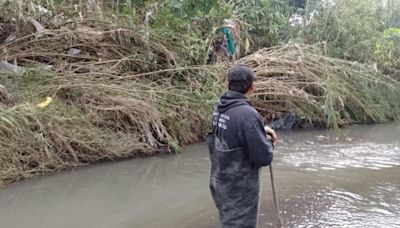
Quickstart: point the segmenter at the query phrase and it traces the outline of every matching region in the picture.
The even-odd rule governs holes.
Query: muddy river
[[[176,156],[162,156],[111,163],[105,163],[37,178],[12,184],[0,190],[0,228],[181,228],[195,228],[218,227],[217,212],[211,200],[208,187],[208,180],[210,164],[205,143],[186,147],[186,153]],[[400,124],[389,123],[384,125],[354,126],[340,132],[321,130],[312,130],[279,132],[280,140],[277,145],[274,162],[275,180],[283,219],[285,227],[400,227]],[[273,227],[276,221],[271,192],[268,169],[264,169],[260,227]]]

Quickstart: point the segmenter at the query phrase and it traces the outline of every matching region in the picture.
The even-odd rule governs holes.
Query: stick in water
[[[278,226],[279,228],[283,227],[283,224],[281,219],[279,206],[274,182],[274,177],[273,173],[272,164],[269,165],[270,172],[271,182],[273,197],[275,207],[277,215],[278,222]]]

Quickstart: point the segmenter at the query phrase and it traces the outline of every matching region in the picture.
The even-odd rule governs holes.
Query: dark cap
[[[243,93],[246,93],[248,89],[252,83],[255,79],[256,78],[254,73],[252,69],[248,66],[244,64],[236,64],[229,70],[228,75],[229,89],[235,91]]]

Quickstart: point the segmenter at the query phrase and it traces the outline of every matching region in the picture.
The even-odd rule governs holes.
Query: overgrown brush
[[[94,116],[79,109],[66,104],[59,100],[55,100],[47,107],[42,109],[30,104],[19,105],[9,109],[0,109],[0,135],[1,139],[0,146],[1,155],[0,160],[0,182],[3,183],[43,173],[86,164],[98,161],[116,159],[153,154],[159,151],[161,145],[151,145],[147,139],[143,139],[146,135],[150,137],[154,130],[163,125],[153,126],[148,129],[140,129],[130,132],[115,131],[113,126],[98,127],[90,118]],[[152,122],[140,121],[136,118],[144,119],[149,117],[136,115],[131,125],[137,124],[150,125]]]
[[[0,82],[8,91],[2,95],[1,103],[6,98],[12,97],[16,103],[9,105],[0,105],[0,155],[0,184],[50,171],[58,170],[104,160],[110,160],[136,156],[149,156],[161,151],[179,152],[179,145],[197,142],[203,139],[208,127],[211,104],[221,90],[219,72],[220,67],[197,66],[190,48],[171,37],[161,37],[162,32],[137,25],[134,29],[112,18],[104,21],[98,19],[87,19],[37,33],[17,36],[14,40],[0,44],[1,60],[24,67],[24,73],[18,76],[12,74],[0,75]],[[49,102],[42,107],[36,106],[50,96]]]
[[[176,145],[198,142],[203,138],[208,126],[208,115],[211,107],[207,98],[212,100],[215,96],[213,91],[215,87],[202,88],[205,96],[208,92],[209,97],[202,97],[200,90],[193,85],[189,87],[172,87],[158,83],[152,83],[148,85],[139,81],[125,80],[121,85],[106,83],[101,79],[95,83],[92,78],[86,80],[61,77],[39,76],[35,73],[10,80],[1,80],[5,85],[24,84],[20,81],[27,81],[35,86],[14,87],[13,94],[19,94],[16,106],[0,106],[0,165],[0,183],[5,183],[47,172],[73,167],[104,160],[111,160],[137,156],[146,156],[165,151],[179,152]],[[54,98],[44,107],[37,106],[47,96]]]
[[[400,103],[397,98],[400,94],[400,87],[398,82],[362,64],[328,57],[323,53],[320,45],[309,46],[305,45],[288,44],[287,45],[261,50],[240,60],[240,62],[250,65],[255,71],[258,77],[257,88],[254,99],[255,105],[271,120],[284,112],[291,111],[299,117],[306,117],[316,125],[321,125],[332,127],[354,123],[383,122],[396,119],[400,111]]]

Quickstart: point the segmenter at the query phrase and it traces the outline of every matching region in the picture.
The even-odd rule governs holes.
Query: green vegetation
[[[400,80],[400,62],[399,58],[400,54],[400,28],[391,28],[385,30],[380,38],[377,42],[374,54],[376,58],[377,63],[381,71],[385,74],[389,75],[397,80]]]
[[[356,0],[313,1],[299,0],[284,1],[274,0],[229,1],[213,0],[200,1],[188,0],[147,1],[143,0],[87,1],[37,0],[0,0],[0,183],[6,183],[35,175],[99,161],[151,155],[163,151],[180,152],[182,145],[202,141],[209,128],[209,117],[213,104],[225,86],[225,73],[230,64],[205,65],[216,32],[224,23],[224,19],[232,19],[237,26],[234,32],[239,61],[252,65],[260,79],[253,101],[266,119],[270,120],[288,111],[317,125],[331,127],[343,126],[351,123],[382,122],[396,119],[400,112],[400,87],[399,83],[400,55],[400,5],[399,1]]]

